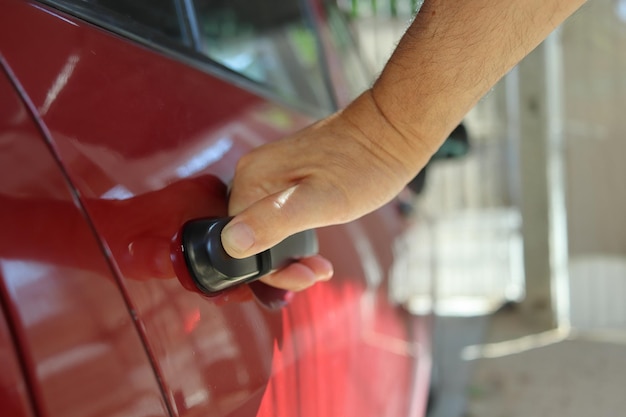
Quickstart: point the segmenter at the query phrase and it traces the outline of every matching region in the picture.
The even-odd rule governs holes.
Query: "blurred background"
[[[437,313],[436,330],[433,416],[517,416],[540,415],[560,416],[615,415],[626,406],[622,392],[626,381],[626,152],[624,109],[626,102],[626,0],[596,0],[587,4],[500,82],[464,119],[464,129],[448,140],[446,152],[431,161],[406,205],[415,221],[408,245],[415,253],[408,268],[415,279],[398,286],[396,297],[417,313],[432,309]],[[375,75],[379,72],[422,2],[414,0],[338,0],[339,7],[347,14],[361,53]],[[429,295],[437,294],[434,307]]]

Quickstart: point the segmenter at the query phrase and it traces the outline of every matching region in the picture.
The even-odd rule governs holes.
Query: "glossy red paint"
[[[29,415],[28,407],[33,407],[39,417],[142,415],[167,416],[167,410],[153,371],[128,310],[92,231],[72,196],[58,165],[52,156],[30,114],[4,73],[0,70],[0,228],[0,300],[11,322],[17,344],[35,402],[25,405],[16,403],[10,391],[1,390],[0,399],[0,415],[17,416],[9,409]],[[22,392],[22,401],[28,399],[14,362],[9,355],[7,364],[3,361],[1,378],[13,378],[17,392]],[[0,351],[12,351],[12,341],[3,336],[0,341]]]
[[[289,297],[255,283],[212,297],[201,296],[182,285],[170,260],[172,239],[183,223],[196,217],[226,216],[226,187],[239,157],[253,147],[283,136],[311,122],[308,118],[235,86],[229,82],[190,67],[78,20],[30,2],[1,0],[4,13],[0,18],[0,49],[51,135],[51,144],[94,225],[121,285],[119,294],[112,278],[98,280],[103,303],[118,303],[117,307],[91,304],[97,289],[80,288],[87,298],[52,295],[51,302],[62,300],[69,310],[54,312],[47,321],[72,316],[100,318],[108,309],[129,335],[131,325],[121,296],[127,300],[173,416],[406,416],[414,373],[415,342],[408,333],[415,320],[389,304],[386,292],[386,274],[392,263],[391,243],[402,224],[391,206],[351,225],[320,230],[320,249],[335,265],[336,276],[331,282]],[[81,257],[70,250],[73,239],[56,242],[57,251],[50,254],[48,269],[65,268],[66,257],[80,264],[89,260],[85,275],[107,275],[91,236],[80,238]],[[36,371],[44,359],[28,351],[34,341],[25,336],[22,348],[31,359],[29,370],[44,392],[47,386]],[[37,402],[53,416],[72,415],[48,404],[56,400],[41,394]],[[117,346],[117,336],[102,331],[94,336],[100,343]],[[69,330],[59,338],[67,352],[77,348]],[[154,375],[139,374],[137,384],[148,384],[155,391]],[[17,325],[26,336],[38,330],[22,320]],[[38,349],[48,349],[59,342],[40,338]],[[137,346],[128,353],[147,362],[144,350]],[[104,407],[82,415],[115,415]],[[44,149],[40,138],[39,145],[23,142],[27,149]],[[97,366],[115,367],[96,355]],[[71,213],[86,227],[79,212],[74,208]],[[419,386],[418,398],[424,398],[425,386]],[[58,222],[59,230],[66,230],[68,223]],[[131,389],[125,396],[142,397]],[[25,241],[25,246],[36,248],[36,242]],[[24,313],[36,308],[27,302]],[[51,189],[64,190],[64,184]]]
[[[20,364],[20,360],[15,348],[13,340],[7,319],[2,309],[0,309],[0,366],[2,370],[0,373],[0,409],[4,415],[15,417],[34,417],[31,401],[29,397],[28,388],[23,376]]]

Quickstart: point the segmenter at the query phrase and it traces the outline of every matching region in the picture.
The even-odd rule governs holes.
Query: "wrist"
[[[409,131],[397,125],[393,118],[389,116],[387,110],[379,105],[373,94],[373,89],[365,91],[347,107],[339,113],[339,117],[354,127],[357,133],[354,137],[365,147],[382,159],[391,168],[398,170],[398,174],[402,176],[405,181],[412,179],[421,168],[427,163],[438,147],[433,141],[428,139],[427,135],[413,129]]]

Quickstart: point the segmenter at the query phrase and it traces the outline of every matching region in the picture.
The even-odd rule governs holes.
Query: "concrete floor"
[[[620,416],[626,408],[624,389],[626,385],[626,332],[612,331],[577,332],[554,330],[546,332],[531,324],[514,308],[505,307],[491,315],[468,317],[441,316],[436,319],[434,345],[436,370],[435,381],[437,392],[429,417],[559,417]]]
[[[569,416],[615,416],[622,415],[626,406],[626,335],[615,331],[607,332],[568,333],[555,331],[538,334],[515,310],[503,310],[492,317],[486,341],[495,343],[482,350],[474,350],[474,356],[490,356],[471,361],[473,369],[472,375],[466,388],[467,406],[464,417]]]
[[[466,361],[461,358],[462,351],[469,344],[483,343],[489,324],[489,319],[485,316],[464,317],[440,316],[435,318],[434,361],[433,383],[435,396],[431,398],[429,417],[460,417],[465,415],[468,402],[468,392],[467,387],[472,376],[474,362]]]

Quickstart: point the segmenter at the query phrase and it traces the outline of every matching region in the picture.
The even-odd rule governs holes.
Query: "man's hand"
[[[224,247],[233,257],[245,257],[267,249],[292,234],[306,229],[348,222],[374,210],[393,198],[419,170],[463,117],[494,84],[582,4],[585,0],[550,0],[502,1],[490,0],[458,1],[426,0],[374,86],[344,110],[288,138],[262,147],[243,157],[236,170],[228,212],[235,217],[224,230],[222,236]],[[303,260],[265,279],[268,284],[287,289],[301,289],[331,276],[331,265],[320,256]]]
[[[223,244],[228,253],[237,258],[246,257],[272,247],[288,236],[303,230],[348,222],[376,209],[392,199],[414,175],[418,165],[426,163],[433,150],[421,148],[420,158],[406,158],[397,155],[415,154],[418,144],[408,142],[395,131],[378,111],[368,91],[342,112],[315,124],[290,137],[263,146],[246,155],[239,161],[233,183],[229,204],[229,214],[236,216],[223,231]],[[298,290],[305,288],[320,280],[330,279],[333,266],[321,256],[304,259],[264,279],[266,283],[285,289]]]

